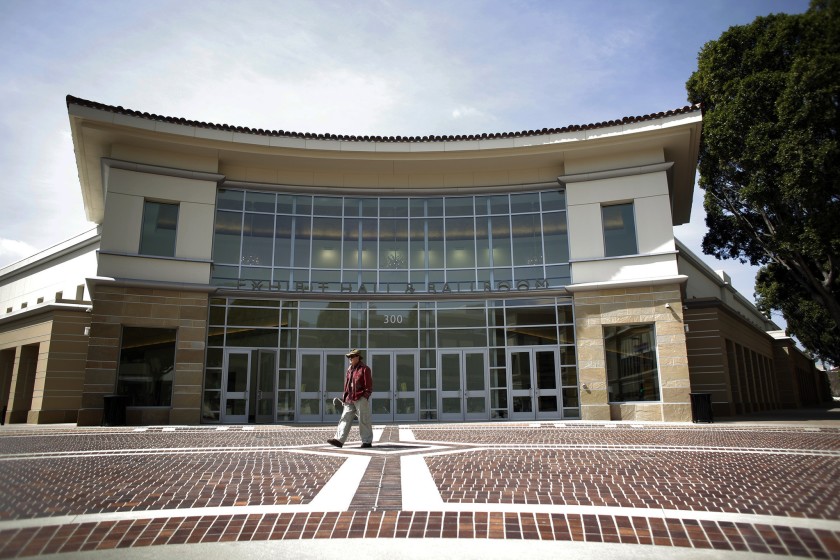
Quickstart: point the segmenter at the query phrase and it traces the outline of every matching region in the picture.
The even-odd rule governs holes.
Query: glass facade
[[[395,293],[484,292],[563,287],[570,282],[565,195],[561,190],[484,196],[377,198],[302,195],[226,189],[219,191],[215,227],[212,285],[257,290],[330,292]]]
[[[579,418],[577,367],[572,306],[569,298],[533,298],[502,300],[485,300],[373,302],[245,299],[233,297],[211,299],[204,395],[203,421],[224,421],[227,408],[228,392],[235,394],[236,406],[248,397],[242,396],[259,375],[257,353],[276,352],[272,362],[277,364],[275,421],[301,421],[329,420],[331,413],[322,402],[340,395],[347,348],[365,348],[366,362],[374,367],[374,386],[382,395],[374,394],[374,412],[406,411],[402,420]],[[392,401],[397,390],[405,392]],[[394,376],[385,374],[392,367]]]
[[[572,300],[560,290],[570,282],[565,196],[563,190],[463,196],[395,197],[328,196],[221,189],[218,194],[211,283],[221,290],[211,301],[202,415],[202,422],[328,422],[338,418],[330,399],[341,395],[346,349],[361,348],[373,370],[375,391],[371,402],[375,421],[529,419],[580,418],[580,409]]]

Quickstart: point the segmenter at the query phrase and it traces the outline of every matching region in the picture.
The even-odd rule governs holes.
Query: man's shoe
[[[330,439],[326,442],[336,447],[341,448],[343,447],[343,443],[337,439],[333,438]]]
[[[363,448],[372,448],[372,443],[362,443],[360,447]]]

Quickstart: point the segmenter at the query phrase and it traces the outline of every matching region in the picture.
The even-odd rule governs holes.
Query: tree
[[[760,310],[779,309],[787,319],[789,332],[817,356],[840,365],[840,153],[840,0],[813,0],[807,12],[798,15],[778,14],[758,18],[749,25],[733,27],[703,47],[698,56],[698,67],[687,82],[689,101],[702,104],[704,115],[703,138],[699,158],[700,187],[705,191],[704,200],[708,230],[702,242],[703,252],[724,259],[731,258],[761,266],[756,287]]]

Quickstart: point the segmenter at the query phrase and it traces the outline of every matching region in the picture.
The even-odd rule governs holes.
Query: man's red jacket
[[[370,399],[372,392],[372,376],[371,369],[360,360],[358,364],[348,367],[345,378],[343,401],[347,403],[352,403],[357,401],[362,397]]]

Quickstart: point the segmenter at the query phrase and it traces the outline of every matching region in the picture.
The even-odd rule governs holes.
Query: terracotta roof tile
[[[377,142],[415,142],[462,141],[526,137],[589,130],[652,120],[669,116],[690,113],[701,110],[699,105],[690,106],[641,116],[628,116],[620,119],[582,125],[571,125],[558,128],[546,128],[514,132],[503,132],[460,135],[390,136],[356,135],[344,135],[274,130],[268,130],[195,121],[183,118],[163,116],[103,104],[67,95],[66,100],[68,106],[72,104],[100,110],[162,122],[219,130],[266,136],[331,140]]]

